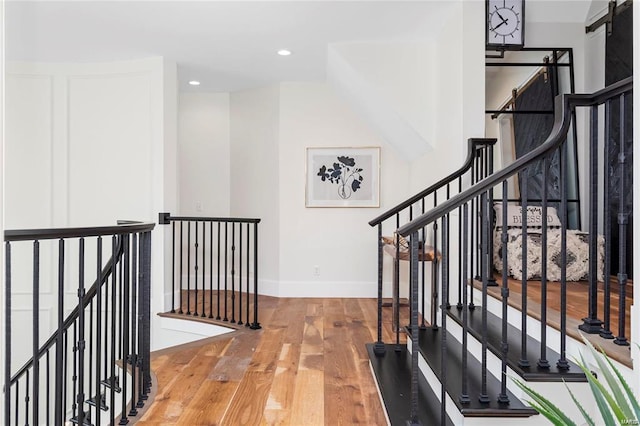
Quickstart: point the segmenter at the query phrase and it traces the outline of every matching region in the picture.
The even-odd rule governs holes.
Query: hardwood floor
[[[155,399],[136,424],[142,425],[338,425],[385,425],[386,421],[369,365],[365,344],[376,341],[377,299],[349,299],[275,298],[260,295],[260,321],[263,328],[256,331],[241,327],[235,332],[152,353],[152,368],[157,378]],[[584,285],[572,284],[569,288],[569,330],[574,330],[586,314],[586,289]],[[391,343],[395,338],[392,332],[391,307],[383,308],[383,340]],[[539,316],[539,293],[534,282],[529,282],[529,314]],[[628,349],[600,339],[601,345],[618,353],[613,357],[626,364]],[[519,307],[519,282],[510,279],[510,303]],[[408,308],[404,307],[401,311],[401,324],[408,324]],[[548,313],[551,326],[557,315],[551,306]],[[488,290],[499,297],[500,287],[493,287]],[[550,286],[550,293],[557,292],[557,286]],[[627,295],[629,304],[632,299],[630,290]],[[400,334],[402,344],[406,335]],[[551,300],[560,300],[556,294]]]
[[[578,327],[583,323],[582,319],[588,316],[588,282],[567,282],[567,334],[580,341],[581,337]],[[632,368],[629,346],[621,346],[614,344],[612,340],[604,339],[595,334],[585,334],[583,335],[597,347],[601,347],[610,357],[627,366]],[[547,297],[548,303],[547,316],[548,324],[556,329],[560,328],[560,284],[556,282],[548,282]],[[541,319],[541,283],[537,281],[529,281],[527,287],[527,306],[528,314],[537,319]],[[519,280],[508,279],[508,285],[510,293],[509,304],[520,311],[522,306],[522,284]],[[618,332],[618,305],[620,297],[617,288],[613,285],[611,295],[611,314],[610,318],[611,330],[615,336]],[[633,303],[633,286],[628,286],[626,292],[625,334],[628,339],[630,335],[630,307]],[[501,277],[496,276],[496,282],[500,285],[488,288],[488,293],[501,300]],[[598,318],[603,319],[603,289],[598,289]],[[474,282],[474,287],[481,289],[481,283]]]
[[[260,321],[263,329],[255,331],[244,328],[227,335],[207,339],[153,353],[151,363],[157,379],[155,400],[136,424],[148,425],[385,425],[386,421],[371,372],[365,344],[376,340],[376,299],[310,299],[274,298],[260,296]],[[384,308],[383,332],[385,341],[392,341],[391,308]],[[402,324],[408,321],[407,314],[403,308]]]

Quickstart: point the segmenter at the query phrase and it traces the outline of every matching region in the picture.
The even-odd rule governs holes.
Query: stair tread
[[[538,340],[530,336],[527,337],[527,358],[531,367],[520,367],[519,362],[522,353],[520,331],[515,326],[508,324],[507,334],[508,342],[507,362],[510,368],[524,379],[528,381],[549,381],[586,382],[586,376],[575,363],[568,361],[570,367],[568,371],[557,369],[556,362],[561,356],[548,347],[546,356],[549,363],[549,368],[540,368],[537,363],[539,357],[541,344]],[[501,318],[487,311],[487,346],[497,356],[501,357],[502,337],[502,322]],[[482,336],[482,309],[478,306],[474,309],[468,311],[468,325],[469,331],[476,339],[481,340]],[[449,316],[462,326],[462,310],[452,307],[448,312]]]
[[[406,425],[409,419],[410,405],[410,392],[411,374],[410,365],[411,357],[405,345],[386,345],[386,354],[380,357],[376,356],[373,350],[374,344],[366,344],[371,365],[379,387],[391,425]],[[419,382],[419,390],[418,413],[419,418],[424,425],[435,424],[440,424],[440,401],[427,383],[425,377],[420,373]],[[453,423],[447,415],[446,424],[453,426]]]
[[[487,371],[487,394],[490,400],[488,403],[479,402],[478,397],[481,393],[482,373],[481,363],[472,356],[468,355],[467,362],[468,386],[469,403],[463,404],[458,400],[462,392],[462,381],[461,377],[462,367],[462,346],[451,333],[446,332],[447,352],[446,357],[447,379],[445,384],[447,392],[463,415],[471,417],[528,417],[538,414],[536,410],[524,404],[507,389],[507,395],[510,402],[506,403],[498,402],[497,398],[501,390],[501,385],[499,380]],[[419,344],[421,353],[437,377],[442,382],[441,366],[442,362],[442,343],[441,334],[444,330],[427,327],[419,330]]]

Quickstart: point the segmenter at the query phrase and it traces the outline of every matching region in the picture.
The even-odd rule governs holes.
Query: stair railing
[[[159,213],[159,223],[163,225],[171,225],[172,253],[170,262],[172,266],[172,291],[171,312],[187,316],[213,319],[231,324],[244,325],[253,329],[261,329],[258,319],[258,225],[261,219],[172,216],[168,213]]]
[[[128,222],[118,226],[5,231],[6,295],[4,402],[3,424],[104,424],[126,424],[147,399],[151,386],[150,358],[150,281],[151,235],[154,224]],[[42,327],[51,324],[56,328],[46,340],[42,337]],[[48,321],[41,312],[50,312],[55,321]],[[30,318],[26,320],[22,311],[28,311]],[[28,339],[29,326],[32,334]],[[104,260],[109,251],[111,256]]]
[[[416,273],[419,260],[419,244],[424,227],[439,225],[441,246],[435,246],[441,251],[440,330],[442,342],[442,359],[452,356],[463,358],[462,393],[456,396],[463,405],[475,398],[484,404],[508,404],[507,383],[507,365],[511,365],[508,355],[511,350],[520,354],[519,367],[525,369],[556,369],[560,372],[568,372],[570,365],[566,357],[567,325],[567,166],[566,137],[571,125],[575,125],[575,110],[580,107],[589,109],[590,124],[589,149],[590,156],[589,245],[589,314],[580,328],[590,333],[601,333],[606,337],[609,328],[608,321],[599,321],[597,311],[598,302],[597,247],[598,202],[612,190],[606,176],[599,176],[598,165],[603,163],[598,157],[599,147],[603,146],[606,153],[611,144],[617,143],[620,148],[618,159],[622,169],[629,158],[624,151],[624,142],[629,133],[625,119],[633,86],[632,78],[628,78],[593,94],[573,94],[557,96],[555,104],[555,122],[550,135],[544,143],[506,167],[485,177],[470,187],[399,228],[396,233],[409,239],[411,268],[414,272],[410,278],[411,294],[415,297],[418,293],[419,281]],[[502,310],[501,373],[501,392],[496,396],[487,393],[487,295],[489,283],[494,274],[491,244],[494,223],[493,210],[494,193],[502,207],[502,218],[494,219],[503,224],[507,223],[507,207],[510,178],[519,173],[522,211],[522,223],[527,224],[527,170],[542,166],[544,177],[547,182],[547,170],[554,156],[558,159],[560,170],[559,184],[561,195],[559,212],[561,241],[560,318],[559,356],[554,366],[547,360],[547,268],[549,261],[547,257],[547,191],[543,191],[541,204],[542,212],[541,245],[542,249],[541,296],[541,311],[540,352],[531,364],[527,347],[527,262],[529,254],[527,247],[527,226],[522,227],[522,240],[521,265],[523,269],[522,296],[521,342],[519,346],[509,342],[507,332],[507,308],[509,296],[509,281],[507,277],[507,226],[502,227],[500,248],[503,262],[501,285]],[[479,356],[482,366],[482,378],[481,389],[477,395],[467,395],[468,383],[466,357],[469,350],[466,337],[470,331],[468,315],[474,307],[471,293],[474,283],[471,258],[474,252],[475,233],[472,229],[474,204],[479,199],[480,259],[482,264],[479,284],[482,289],[480,340],[483,348]],[[450,250],[449,241],[461,238],[462,242],[456,251],[460,252],[463,265],[461,275],[466,288],[462,292],[462,345],[462,354],[448,354],[446,343],[447,317],[450,310],[447,299],[449,272],[459,266],[452,263],[454,251]],[[411,302],[410,328],[413,353],[412,377],[411,418],[415,418],[418,398],[418,319],[419,307],[414,297]],[[627,309],[624,303],[627,276],[626,259],[621,259],[618,277],[619,307],[618,344],[626,344],[624,323]],[[625,257],[623,242],[629,214],[622,194],[617,215],[621,238],[620,256]],[[442,425],[445,420],[447,375],[443,361],[441,374],[442,398]],[[605,317],[609,316],[610,290],[608,272],[605,268],[604,291]],[[605,116],[605,138],[598,138],[598,113],[602,108]],[[457,211],[462,220],[462,226],[452,228],[449,214]],[[610,120],[610,112],[614,105],[618,106],[621,118],[617,124]],[[615,180],[619,186],[615,188],[620,194],[624,192],[624,169]],[[601,178],[605,181],[604,194],[598,194],[598,183]],[[605,216],[605,239],[610,238]],[[605,247],[605,261],[610,255],[610,247]],[[605,207],[605,215],[617,217]]]
[[[474,138],[468,140],[467,156],[462,166],[456,171],[370,221],[369,226],[377,227],[378,243],[378,311],[377,340],[375,347],[375,353],[382,356],[385,352],[385,346],[382,335],[382,323],[384,260],[385,243],[383,236],[387,233],[394,238],[393,268],[394,298],[393,304],[397,307],[399,303],[399,281],[401,254],[400,244],[394,231],[403,224],[411,221],[418,215],[424,214],[427,210],[438,205],[439,200],[448,200],[455,194],[462,192],[464,188],[475,184],[493,171],[493,149],[496,139]],[[437,277],[436,273],[440,261],[435,248],[438,244],[437,224],[433,222],[432,226],[433,238],[429,239],[427,226],[423,227],[420,231],[422,244],[419,250],[423,259],[432,258],[431,274],[427,274],[425,262],[421,262],[421,268],[410,268],[410,276],[417,278],[420,273],[422,313],[425,311],[426,297],[425,287],[430,281],[431,285],[430,297],[431,301],[431,311],[430,322],[431,326],[437,326],[436,309],[434,302],[438,299]],[[393,312],[396,344],[399,343],[400,324],[399,311],[396,307]],[[433,256],[429,257],[427,253],[427,240],[434,248]],[[477,233],[479,223],[473,222],[472,231]],[[422,320],[422,326],[426,325],[423,313]],[[460,305],[462,301],[458,300],[456,304]]]

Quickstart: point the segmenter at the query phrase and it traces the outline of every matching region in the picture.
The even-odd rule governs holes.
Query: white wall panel
[[[6,111],[6,136],[4,171],[6,179],[5,206],[5,226],[9,229],[44,227],[50,226],[52,222],[52,164],[53,120],[52,116],[53,98],[53,75],[36,75],[8,73],[6,77],[6,103],[9,107]]]
[[[69,77],[69,223],[75,226],[82,226],[96,224],[115,224],[118,219],[134,219],[150,217],[152,204],[151,163],[152,158],[150,85],[149,76],[145,74],[132,73],[116,75],[75,76]]]

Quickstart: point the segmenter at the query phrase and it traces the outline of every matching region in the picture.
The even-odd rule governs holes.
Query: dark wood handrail
[[[159,224],[169,224],[170,221],[182,221],[189,222],[187,221],[206,222],[217,222],[240,223],[260,223],[261,219],[259,218],[248,218],[214,217],[203,217],[181,216],[171,216],[170,213],[159,213]]]
[[[467,157],[461,168],[415,195],[394,207],[369,222],[370,226],[374,227],[418,201],[426,197],[437,190],[452,182],[463,175],[467,171],[471,168],[476,152],[479,148],[494,145],[498,139],[492,138],[472,138],[468,140]]]
[[[400,227],[397,231],[400,235],[406,237],[466,203],[478,195],[491,189],[497,184],[521,171],[533,162],[540,159],[560,146],[565,139],[571,123],[571,110],[577,106],[590,106],[600,104],[607,100],[632,90],[633,86],[633,77],[629,77],[592,94],[572,94],[558,95],[555,100],[555,114],[554,125],[550,134],[546,141],[538,147],[523,156],[504,168],[479,181],[470,188],[442,203],[410,222]]]
[[[15,241],[44,240],[64,238],[68,238],[91,237],[98,236],[145,232],[153,230],[156,225],[153,223],[128,222],[119,225],[96,227],[81,227],[59,228],[35,229],[5,230],[4,235],[4,241]]]

